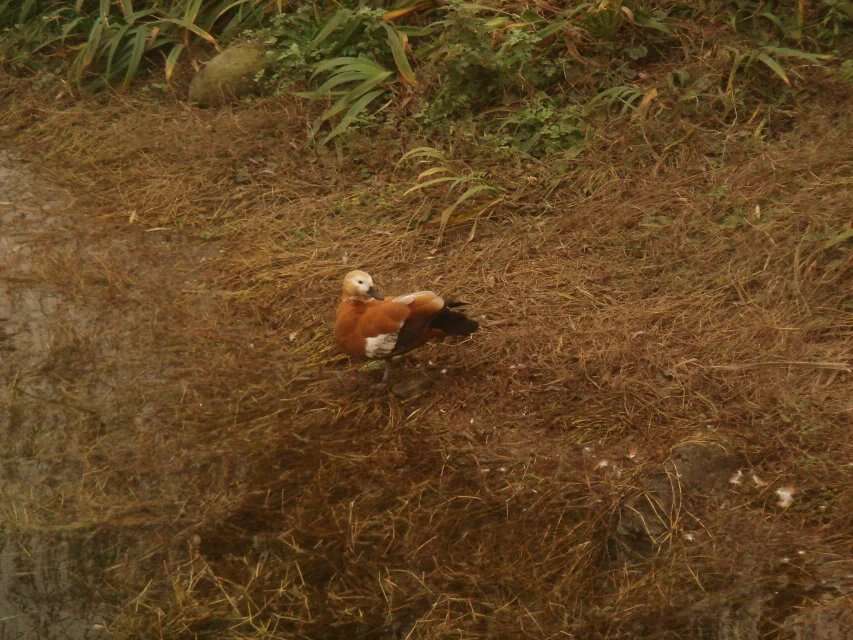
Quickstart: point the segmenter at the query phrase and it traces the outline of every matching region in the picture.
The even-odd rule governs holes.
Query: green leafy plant
[[[603,107],[609,109],[617,107],[620,114],[622,115],[636,108],[641,101],[644,95],[643,89],[635,85],[618,85],[607,88],[601,91],[597,94],[587,103],[586,108],[589,113]]]
[[[771,111],[793,97],[786,87],[795,83],[806,67],[829,64],[851,32],[851,0],[818,0],[792,3],[779,0],[708,0],[698,3],[586,0],[570,3],[525,3],[515,0],[481,3],[463,0],[401,0],[347,0],[288,3],[279,0],[0,0],[0,60],[15,67],[62,66],[79,87],[129,86],[145,68],[162,67],[168,82],[182,59],[198,44],[216,48],[236,36],[251,36],[265,43],[270,64],[256,77],[268,91],[295,95],[321,103],[310,132],[321,145],[380,117],[410,119],[415,125],[441,136],[448,127],[486,138],[501,148],[539,157],[583,148],[588,123],[597,112],[643,115],[653,100],[662,107],[654,113],[693,119],[724,116],[740,106],[765,104]],[[696,46],[714,32],[713,47]],[[850,75],[846,64],[836,71],[841,79]],[[662,79],[660,61],[670,70]]]
[[[405,191],[404,197],[427,190],[450,202],[439,213],[439,232],[437,241],[440,241],[448,224],[458,224],[470,221],[476,222],[485,213],[504,200],[503,190],[487,181],[484,176],[471,170],[459,171],[438,148],[422,146],[412,149],[403,155],[397,165],[410,161],[417,166],[426,167],[416,177],[415,184]],[[464,211],[459,211],[462,206],[468,208]]]
[[[331,104],[315,121],[311,130],[314,137],[327,122],[332,128],[319,142],[325,144],[345,132],[356,121],[365,117],[371,104],[390,91],[396,79],[411,87],[418,83],[407,53],[408,36],[386,21],[387,11],[377,9],[340,7],[324,17],[319,17],[317,12],[304,7],[279,19],[266,35],[266,41],[278,51],[272,56],[279,69],[273,71],[272,83],[291,84],[301,79],[307,84],[320,83],[316,88],[295,92],[299,96],[311,99],[333,100]]]
[[[586,135],[586,125],[580,107],[558,105],[548,96],[541,95],[522,108],[512,110],[500,120],[494,137],[499,146],[510,148],[538,157],[568,150],[579,152],[583,146]]]
[[[339,121],[321,141],[323,145],[342,133],[360,116],[364,113],[369,104],[384,94],[386,90],[382,85],[386,83],[393,73],[368,58],[362,57],[341,57],[321,62],[316,66],[313,76],[328,74],[327,80],[315,91],[299,93],[304,97],[315,98],[324,98],[330,96],[335,98],[335,102],[319,116],[313,126],[312,135],[315,135],[322,125],[336,116],[343,114]]]
[[[532,89],[544,89],[556,83],[562,76],[562,62],[556,54],[557,44],[556,36],[567,24],[563,19],[548,23],[535,14],[520,15],[494,11],[480,5],[452,1],[447,7],[445,17],[433,25],[439,34],[422,52],[427,65],[441,69],[442,83],[430,104],[426,120],[436,120],[466,112],[477,111],[493,105],[510,96],[524,96]]]
[[[853,28],[853,0],[821,0],[822,11],[816,22],[816,39],[827,44],[832,45],[844,36],[849,37]]]
[[[204,2],[200,0],[147,1],[139,0],[108,0],[68,2],[27,0],[19,8],[16,2],[6,0],[0,7],[0,23],[8,27],[7,35],[13,42],[20,60],[57,46],[70,46],[76,53],[69,68],[71,78],[79,85],[94,87],[114,84],[118,81],[126,88],[137,75],[144,59],[152,53],[162,53],[167,80],[171,77],[178,61],[192,39],[199,39],[215,46],[219,41],[213,34],[214,29],[221,37],[226,37],[259,20],[270,0],[221,0],[217,2]]]
[[[817,64],[833,59],[833,55],[812,53],[796,49],[774,46],[763,46],[758,48],[745,51],[732,47],[727,48],[733,54],[733,60],[729,75],[727,90],[729,93],[733,92],[735,77],[740,72],[746,72],[756,63],[761,63],[788,86],[792,84],[788,73],[780,60],[792,60]]]
[[[816,2],[806,2],[802,0],[787,3],[778,1],[766,2],[759,0],[733,0],[716,9],[719,13],[728,12],[728,21],[734,30],[760,40],[780,39],[802,43],[808,41],[832,45],[842,37],[848,35],[853,17],[853,3],[848,0],[820,0]]]

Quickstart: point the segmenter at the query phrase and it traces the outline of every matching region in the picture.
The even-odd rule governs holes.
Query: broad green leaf
[[[535,33],[540,40],[543,40],[565,29],[569,23],[565,20],[555,20],[551,22],[544,28]]]
[[[337,125],[324,139],[321,144],[325,144],[335,137],[343,133],[361,112],[364,111],[368,104],[385,92],[382,90],[375,90],[364,95],[352,105],[345,115]]]
[[[187,3],[183,18],[184,21],[191,24],[196,24],[196,20],[198,16],[198,13],[202,3],[202,0],[192,0]]]
[[[475,221],[487,211],[504,200],[504,196],[500,196],[477,209],[468,211],[461,214],[458,208],[454,213],[452,219],[448,219],[448,224],[459,224],[472,221]]]
[[[355,82],[360,82],[366,80],[363,73],[359,71],[343,71],[333,75],[314,91],[308,92],[300,92],[306,97],[314,97],[321,98],[329,95],[333,89],[343,84]]]
[[[328,109],[322,113],[315,123],[315,128],[318,128],[322,123],[340,113],[366,93],[370,91],[389,77],[391,76],[391,72],[385,72],[385,75],[367,80],[358,85],[339,99]]]
[[[479,194],[486,192],[494,192],[496,189],[492,185],[480,184],[471,187],[467,190],[452,204],[443,210],[440,216],[440,221],[441,229],[444,229],[454,212],[461,204]]]
[[[165,64],[165,77],[167,82],[170,81],[176,67],[178,61],[184,49],[184,44],[176,44],[167,56]]]
[[[787,84],[790,86],[790,81],[785,71],[777,61],[765,53],[759,53],[756,58],[764,64]]]
[[[195,34],[216,47],[218,41],[209,33],[196,25],[181,19],[173,18],[163,18],[159,21],[163,22],[175,24]]]
[[[445,156],[440,150],[432,147],[418,147],[410,150],[403,155],[398,162],[398,164],[414,157],[420,157],[431,158],[439,160],[444,160]]]
[[[130,85],[137,71],[146,48],[146,40],[149,34],[147,27],[138,27],[136,33],[131,45],[131,53],[122,87],[126,88]]]
[[[126,33],[132,26],[128,24],[125,24],[111,36],[108,51],[106,71],[106,75],[109,79],[112,75],[112,69],[114,57],[116,52],[123,41]]]
[[[507,26],[510,21],[510,19],[506,17],[495,17],[484,22],[485,26],[490,30],[495,31],[499,30]]]
[[[635,20],[636,24],[649,29],[655,30],[668,35],[673,34],[670,28],[667,24],[655,17],[646,15],[636,15]]]
[[[36,53],[42,50],[51,46],[56,43],[64,40],[65,36],[59,35],[48,39],[44,41],[38,46],[32,49],[32,53]],[[80,19],[78,17],[75,21]]]
[[[361,71],[366,75],[370,75],[377,72],[385,71],[384,68],[368,58],[360,57],[340,57],[323,61],[315,66],[315,70],[312,74],[312,78],[324,72],[330,71],[333,69],[343,67],[350,71]]]
[[[320,31],[308,45],[309,50],[313,49],[320,45],[326,38],[345,22],[351,18],[352,14],[349,10],[342,8],[335,12],[332,17],[328,20]]]
[[[374,86],[390,77],[393,73],[381,67],[372,63],[368,65],[357,63],[353,63],[342,66],[325,82],[317,89],[311,92],[302,92],[308,97],[322,97],[333,88],[347,82],[357,82],[361,81]]]
[[[450,183],[454,183],[458,184],[461,179],[457,176],[445,176],[447,177],[436,178],[415,185],[403,193],[404,197],[417,191],[439,184]]]
[[[446,167],[433,167],[422,172],[417,176],[416,181],[419,182],[428,177],[441,173],[446,173],[450,170]]]
[[[340,57],[324,60],[316,65],[311,76],[313,78],[320,74],[331,70],[340,67],[355,63],[359,60],[359,58],[353,57]]]
[[[800,59],[812,62],[818,62],[832,60],[835,56],[828,54],[817,54],[791,48],[766,46],[761,49],[764,51],[770,53],[778,57]]]
[[[61,40],[67,38],[69,34],[73,31],[75,27],[83,21],[83,17],[78,17],[63,25],[61,32]]]
[[[157,13],[158,10],[156,8],[148,9],[137,11],[129,15],[127,19],[127,24],[131,25],[135,24],[138,19],[144,17]]]
[[[733,54],[734,58],[727,82],[726,89],[726,95],[733,95],[734,89],[734,83],[736,74],[744,59],[744,55],[733,49],[729,49]]]
[[[347,20],[342,26],[339,33],[335,33],[333,48],[336,51],[349,44],[356,33],[361,31],[364,25],[364,20]]]
[[[230,3],[223,3],[223,7],[213,14],[214,16],[214,21],[218,19],[228,12],[234,8],[251,2],[251,0],[236,0]]]
[[[417,82],[414,72],[409,62],[406,54],[404,41],[400,34],[391,25],[385,24],[384,26],[387,32],[388,43],[398,70],[404,81],[410,85],[415,85]]]
[[[82,71],[89,67],[94,59],[100,44],[101,37],[104,26],[103,20],[99,17],[94,22],[87,41],[84,48],[84,54],[82,62]]]

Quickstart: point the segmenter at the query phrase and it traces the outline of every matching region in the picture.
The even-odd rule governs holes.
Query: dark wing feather
[[[452,336],[466,336],[476,331],[479,327],[478,323],[464,315],[464,313],[450,309],[445,307],[430,320],[429,327],[432,329],[441,331],[446,334]]]
[[[431,338],[445,336],[466,336],[476,331],[479,327],[478,323],[458,311],[451,310],[445,306],[437,313],[431,316],[420,316],[410,317],[399,331],[397,341],[393,355],[400,355],[420,346]]]
[[[399,332],[393,355],[400,355],[420,346],[426,341],[426,332],[431,318],[421,316],[407,319]]]

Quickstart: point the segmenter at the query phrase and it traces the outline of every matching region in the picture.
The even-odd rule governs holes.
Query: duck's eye
[[[359,280],[356,282],[360,285],[364,284],[364,281],[363,280]]]

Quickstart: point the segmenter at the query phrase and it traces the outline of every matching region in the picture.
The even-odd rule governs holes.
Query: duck
[[[354,361],[382,360],[386,364],[382,381],[387,384],[390,374],[392,359],[410,352],[431,341],[441,340],[450,336],[467,337],[478,330],[479,324],[458,309],[468,303],[445,299],[432,291],[425,290],[387,298],[381,294],[370,274],[361,270],[352,270],[345,275],[335,318],[334,334],[337,347]]]

